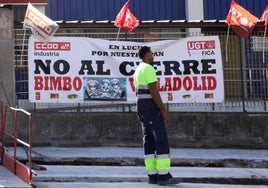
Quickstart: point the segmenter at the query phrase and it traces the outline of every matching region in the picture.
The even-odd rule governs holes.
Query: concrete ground
[[[143,166],[143,148],[127,147],[79,147],[81,148],[73,147],[33,147],[33,160],[38,163],[47,164],[63,164],[67,165],[71,164],[82,165],[105,165],[128,166]],[[206,167],[229,167],[268,168],[268,150],[257,150],[235,149],[195,149],[184,148],[180,149],[171,149],[171,154],[172,166],[183,166]],[[26,160],[26,155],[23,149],[20,147],[18,155],[19,159]],[[12,153],[12,148],[8,151]]]
[[[41,188],[91,188],[135,188],[139,187],[146,188],[151,188],[162,187],[155,185],[151,185],[147,183],[139,182],[141,183],[124,182],[120,183],[82,183],[84,182],[76,183],[52,183],[42,182],[36,184],[36,187]],[[169,186],[165,186],[163,187],[180,188],[267,188],[267,186],[265,185],[236,185],[216,184],[210,184],[194,183],[196,184],[190,183],[181,183],[181,184]]]
[[[30,188],[31,186],[26,183],[22,180],[16,176],[4,167],[0,165],[0,187],[11,187],[26,188]]]
[[[147,178],[145,170],[143,166],[143,148],[102,147],[92,148],[44,147],[33,147],[33,161],[47,168],[47,171],[36,171],[38,175],[33,177],[33,185],[39,188],[56,187],[97,187],[137,187],[139,186],[151,188],[156,186],[147,184]],[[230,149],[171,149],[172,167],[171,171],[174,176],[182,178],[183,183],[171,187],[191,188],[204,187],[208,188],[221,187],[227,188],[231,187],[238,188],[242,187],[257,188],[268,187],[268,150],[252,150]],[[12,176],[1,166],[0,171],[0,187],[28,187],[24,184],[13,186],[10,182],[15,183],[15,178],[18,184],[20,179],[13,175],[14,180],[10,177],[5,176],[8,174]],[[18,157],[21,161],[26,162],[26,154],[21,147],[18,151]],[[9,148],[8,152],[12,153],[13,149]]]
[[[73,166],[59,165],[61,166],[53,165],[47,166],[47,171],[39,171],[36,177],[33,178],[33,182],[101,182],[147,182],[147,176],[144,167],[136,166]],[[252,168],[220,168],[198,167],[174,167],[170,170],[173,176],[182,178],[183,182],[198,183],[217,183],[240,184],[268,184],[268,169]]]

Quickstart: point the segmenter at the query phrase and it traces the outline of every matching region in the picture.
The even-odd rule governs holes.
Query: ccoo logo
[[[71,42],[49,42],[45,43],[41,42],[35,42],[34,45],[34,49],[37,50],[42,50],[59,51],[70,51],[71,48],[70,43]]]

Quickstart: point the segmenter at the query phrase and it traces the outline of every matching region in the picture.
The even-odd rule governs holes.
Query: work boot
[[[158,185],[170,185],[177,184],[181,183],[181,179],[180,178],[176,178],[172,177],[173,176],[169,173],[165,175],[159,175],[158,178]]]
[[[179,178],[172,178],[174,177],[170,178],[166,180],[158,180],[158,185],[164,185],[162,186],[167,185],[172,185],[181,183],[181,179]]]
[[[149,177],[149,179],[148,183],[151,184],[157,184],[158,182],[156,173],[155,175],[148,175]]]

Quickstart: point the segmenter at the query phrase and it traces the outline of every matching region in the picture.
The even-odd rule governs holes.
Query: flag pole
[[[120,26],[117,33],[116,42],[118,39],[121,28]]]
[[[23,64],[22,61],[24,52],[25,38],[26,34],[26,30],[24,27],[23,31],[24,29],[23,36],[23,40],[21,53],[20,62],[21,68]]]
[[[228,47],[229,37],[230,25],[228,25],[227,37],[226,41],[225,52],[226,62],[228,62],[228,50],[227,52]]]
[[[265,62],[265,47],[266,39],[267,25],[265,25],[265,28],[263,40],[263,65]]]

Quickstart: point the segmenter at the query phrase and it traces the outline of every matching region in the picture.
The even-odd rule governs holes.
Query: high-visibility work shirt
[[[149,90],[148,84],[152,83],[157,82],[156,71],[152,65],[148,63],[144,62],[141,62],[137,68],[134,74],[134,85],[136,89],[137,101],[137,110],[139,111],[146,110],[159,109],[153,100]]]

